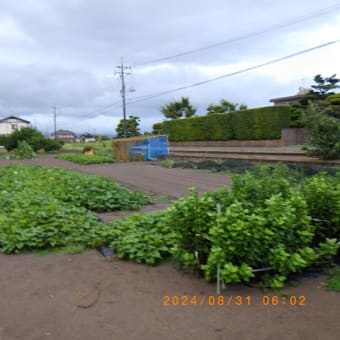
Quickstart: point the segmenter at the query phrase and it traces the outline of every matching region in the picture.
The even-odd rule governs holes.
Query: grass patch
[[[114,161],[112,157],[113,156],[102,155],[98,154],[90,155],[79,153],[64,153],[56,156],[57,160],[58,159],[64,160],[79,164],[88,165],[94,164],[113,163]]]
[[[81,150],[85,147],[93,147],[98,150],[107,148],[112,150],[112,141],[110,140],[106,141],[104,141],[98,142],[100,141],[92,142],[82,142],[64,143],[64,144],[62,148],[64,150],[73,150],[77,149]]]

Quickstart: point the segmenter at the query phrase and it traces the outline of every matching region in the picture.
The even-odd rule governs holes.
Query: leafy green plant
[[[234,175],[232,178],[232,193],[237,199],[260,204],[275,194],[281,194],[284,198],[288,195],[291,188],[297,184],[297,179],[298,175],[295,171],[291,170],[285,165],[275,166],[262,165],[260,166],[255,166],[247,171],[242,175]]]
[[[49,139],[45,139],[43,142],[43,148],[45,152],[49,152],[56,151],[60,150],[62,146],[62,143],[55,140]]]
[[[112,157],[113,156],[102,155],[96,154],[92,155],[77,153],[64,153],[56,156],[56,158],[73,162],[79,164],[83,164],[88,165],[92,164],[113,163],[114,161]]]
[[[145,194],[137,192],[131,192],[105,178],[80,174],[67,170],[55,168],[43,168],[35,166],[11,165],[0,169],[0,249],[4,252],[18,252],[33,249],[43,249],[73,246],[92,247],[103,244],[109,239],[108,228],[99,222],[98,217],[88,210],[107,211],[129,209],[138,209],[141,205],[149,202],[149,198]]]
[[[97,216],[83,208],[70,205],[52,197],[48,194],[40,193],[33,196],[29,190],[25,190],[20,192],[2,192],[0,206],[0,251],[9,253],[25,251],[33,249],[38,249],[64,247],[68,245],[83,245],[87,247],[93,247],[101,243],[106,239],[105,226],[100,224]]]
[[[308,148],[308,154],[313,156],[317,156],[323,159],[336,159],[340,158],[340,119],[333,117],[329,116],[320,110],[319,111],[318,107],[311,104],[309,109],[305,117],[306,127],[311,137],[310,142]]]
[[[221,189],[220,191],[209,193],[199,196],[193,188],[187,197],[184,197],[172,203],[167,212],[168,225],[171,225],[177,236],[176,244],[172,251],[174,256],[180,264],[189,267],[195,267],[198,261],[193,256],[196,252],[199,263],[205,263],[210,251],[209,231],[216,221],[217,210],[216,205],[220,204],[223,210],[230,202],[230,196],[226,189]]]
[[[160,163],[163,167],[168,168],[173,168],[175,164],[175,161],[171,159],[167,159],[165,160],[164,160]]]
[[[316,257],[313,250],[308,247],[313,236],[313,230],[309,223],[306,206],[300,193],[292,191],[288,197],[284,198],[280,195],[274,195],[263,202],[263,207],[252,205],[247,202],[236,201],[229,206],[224,213],[217,218],[216,225],[211,228],[209,233],[213,252],[208,256],[207,264],[203,266],[207,279],[214,279],[216,275],[216,266],[220,264],[224,268],[221,273],[223,278],[228,282],[237,282],[250,280],[252,268],[274,267],[275,272],[283,276],[308,266]],[[234,266],[224,267],[226,263]],[[234,276],[236,281],[232,281]]]
[[[315,244],[325,240],[327,237],[340,239],[340,171],[335,177],[327,176],[322,172],[305,181],[303,189],[304,196],[307,202],[309,214],[313,219],[312,221],[316,228],[315,235]]]
[[[35,129],[29,127],[25,127],[15,131],[11,134],[7,136],[2,136],[1,138],[0,144],[5,146],[8,152],[15,149],[19,146],[19,142],[25,141],[32,149],[36,152],[43,149],[46,151],[52,151],[60,149],[62,145],[56,141],[52,141],[44,137],[42,133]]]
[[[62,201],[91,210],[100,212],[118,210],[137,210],[143,205],[150,203],[150,199],[146,194],[139,192],[132,192],[104,177],[81,174],[73,171],[57,168],[44,168],[36,166],[13,165],[0,169],[0,190],[19,192],[28,187],[33,194],[38,194],[47,190],[56,198]]]
[[[170,256],[170,250],[174,242],[175,234],[171,227],[167,224],[163,213],[153,213],[155,214],[143,215],[133,215],[123,220],[113,222],[111,226],[110,238],[112,238],[110,245],[115,251],[120,258],[126,258],[141,263],[153,264],[165,258]]]
[[[35,153],[29,144],[25,141],[19,141],[18,144],[18,146],[14,153],[16,159],[25,159],[34,158],[36,154]]]
[[[335,292],[340,292],[340,269],[339,267],[335,267],[337,268],[334,268],[329,271],[330,276],[328,280],[327,281],[326,286],[328,290],[337,291]]]
[[[219,264],[221,278],[227,282],[248,282],[253,276],[253,269],[272,268],[261,278],[263,287],[280,288],[289,274],[302,270],[313,264],[318,265],[330,262],[336,253],[339,246],[334,239],[323,237],[322,241],[315,242],[315,236],[318,232],[317,227],[311,223],[308,206],[303,192],[298,185],[298,174],[284,166],[275,167],[261,166],[246,172],[243,176],[239,175],[233,177],[232,193],[225,192],[206,194],[199,196],[193,191],[186,197],[174,202],[168,210],[168,224],[173,226],[177,236],[173,251],[174,258],[182,265],[188,267],[195,267],[200,266],[208,280],[214,280],[216,276],[216,269]],[[327,236],[335,237],[332,230]],[[216,213],[218,203],[220,207],[220,213]],[[321,187],[322,192],[326,187]]]

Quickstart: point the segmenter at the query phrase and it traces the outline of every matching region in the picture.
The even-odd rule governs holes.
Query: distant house
[[[8,135],[12,133],[17,130],[19,130],[24,127],[28,127],[30,124],[30,122],[26,120],[13,116],[9,116],[0,120],[0,135]]]
[[[50,139],[55,139],[59,141],[66,142],[75,142],[77,139],[77,137],[75,133],[71,131],[60,129],[56,131],[56,136],[53,132],[50,136]]]
[[[300,87],[298,93],[292,96],[282,97],[274,98],[270,99],[270,102],[274,103],[274,105],[289,105],[300,100],[301,99],[311,90],[306,88]]]
[[[82,134],[81,134],[79,138],[81,142],[91,142],[96,141],[96,140],[95,136],[89,133],[84,133]]]

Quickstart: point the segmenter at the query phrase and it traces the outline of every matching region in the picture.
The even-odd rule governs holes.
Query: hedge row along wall
[[[281,128],[289,128],[289,122],[290,106],[272,106],[239,111],[223,114],[213,114],[205,116],[195,117],[170,121],[166,121],[162,123],[162,133],[168,135],[170,141],[207,141],[211,140],[215,141],[232,140],[230,139],[242,140],[280,139],[281,135]]]

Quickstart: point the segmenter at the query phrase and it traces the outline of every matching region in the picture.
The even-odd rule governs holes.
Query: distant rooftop
[[[0,118],[0,123],[10,119],[15,119],[25,123],[30,124],[30,121],[25,120],[15,116],[8,116],[8,117],[1,119]]]
[[[305,95],[311,90],[306,88],[300,87],[297,94],[290,96],[274,98],[268,100],[276,105],[288,105],[299,100],[305,96]]]

